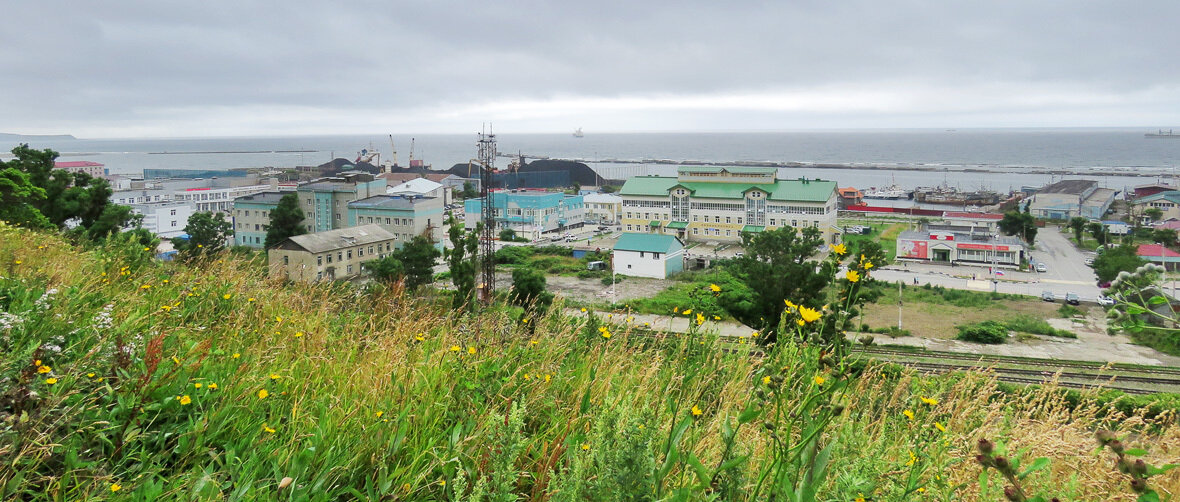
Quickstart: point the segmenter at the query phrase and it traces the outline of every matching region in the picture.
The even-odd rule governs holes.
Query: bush
[[[1001,344],[1005,342],[1008,336],[1008,327],[999,322],[990,320],[977,323],[957,326],[959,333],[955,338],[959,340],[987,344]]]
[[[1001,322],[1008,330],[1012,331],[1042,335],[1063,337],[1068,338],[1076,338],[1075,334],[1066,330],[1059,330],[1052,327],[1049,323],[1042,319],[1038,319],[1028,315],[1018,315],[1010,319]]]
[[[1063,318],[1071,318],[1078,315],[1082,315],[1084,313],[1079,309],[1072,305],[1067,304],[1063,304],[1058,310],[1058,314]]]
[[[600,280],[603,285],[612,285],[617,283],[622,282],[625,276],[607,275]]]
[[[494,257],[495,264],[504,264],[517,265],[524,264],[528,259],[534,255],[534,248],[526,246],[505,246],[495,252]]]

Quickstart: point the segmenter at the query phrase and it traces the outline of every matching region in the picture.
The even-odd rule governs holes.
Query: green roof
[[[628,179],[620,191],[620,195],[657,196],[668,196],[668,191],[677,186],[681,186],[691,191],[693,198],[744,199],[744,194],[751,189],[759,189],[769,194],[768,199],[782,201],[826,202],[836,190],[836,182],[820,180],[778,180],[774,183],[697,182],[680,182],[674,177],[640,176]]]
[[[756,233],[765,231],[765,226],[745,225],[742,230],[742,232],[747,232]]]
[[[666,225],[666,228],[675,229],[685,229],[689,222],[675,221]]]
[[[656,220],[653,220],[649,222],[649,226],[654,227],[659,227],[661,226],[661,222]]]
[[[1140,204],[1140,203],[1156,201],[1161,199],[1180,204],[1180,191],[1165,191],[1134,200],[1134,204]]]
[[[634,233],[622,233],[613,249],[617,250],[667,253],[671,253],[682,249],[683,245],[675,236],[660,234]]]

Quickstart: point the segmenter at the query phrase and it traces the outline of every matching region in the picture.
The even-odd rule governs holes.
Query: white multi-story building
[[[143,216],[142,227],[163,238],[173,238],[183,234],[189,218],[194,212],[194,208],[188,203],[161,201],[157,202],[130,204],[132,211]]]
[[[591,193],[583,196],[583,200],[585,204],[585,219],[587,223],[615,225],[619,223],[622,210],[623,198],[615,194],[607,194]]]
[[[224,188],[190,188],[174,191],[173,200],[180,202],[191,202],[198,212],[212,212],[229,214],[233,207],[234,199],[275,189],[269,184],[252,185]]]
[[[676,177],[642,176],[629,178],[619,192],[623,200],[621,222],[624,232],[641,232],[674,235],[682,240],[739,242],[743,232],[760,232],[789,226],[798,229],[813,227],[820,230],[826,242],[838,242],[840,230],[836,226],[838,199],[836,182],[815,179],[778,179],[775,168],[749,167],[680,167]]]

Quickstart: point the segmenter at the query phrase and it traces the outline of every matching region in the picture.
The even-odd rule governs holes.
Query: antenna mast
[[[486,304],[492,301],[495,288],[494,265],[494,251],[493,238],[495,230],[495,208],[493,202],[493,194],[491,189],[496,151],[496,139],[489,126],[488,131],[479,133],[478,148],[478,159],[480,170],[480,182],[481,212],[483,226],[480,237],[481,277],[483,284],[482,297]]]

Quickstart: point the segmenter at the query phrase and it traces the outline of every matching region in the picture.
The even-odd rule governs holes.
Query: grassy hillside
[[[1000,476],[980,487],[974,444],[983,437],[1005,442],[1027,462],[1047,456],[1052,463],[1024,479],[1026,490],[1071,500],[1133,500],[1126,475],[1114,471],[1109,454],[1095,454],[1094,430],[1111,427],[1156,466],[1180,458],[1180,428],[1170,412],[1147,417],[1121,414],[1114,406],[1076,402],[1052,387],[1005,392],[984,374],[923,378],[891,368],[867,368],[857,378],[809,345],[783,346],[767,359],[720,351],[709,333],[695,333],[657,341],[621,326],[600,325],[601,316],[572,319],[554,313],[536,318],[505,307],[467,316],[447,310],[448,299],[328,285],[290,285],[267,280],[257,264],[230,256],[199,266],[153,263],[142,249],[116,246],[80,251],[55,236],[0,226],[0,493],[4,499],[37,500],[765,500],[779,483],[815,480],[818,500],[1003,500]],[[1150,478],[1162,493],[1180,492],[1180,470]]]

